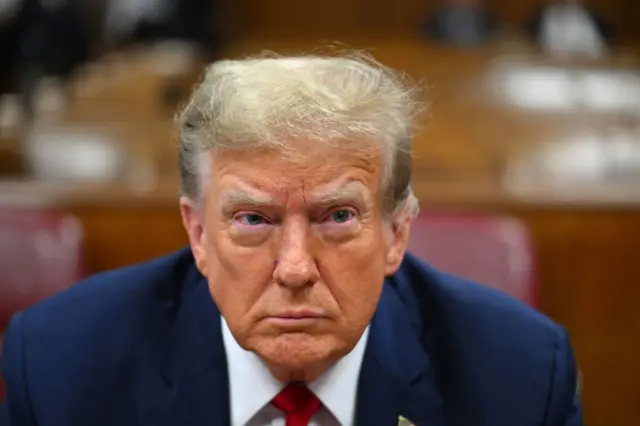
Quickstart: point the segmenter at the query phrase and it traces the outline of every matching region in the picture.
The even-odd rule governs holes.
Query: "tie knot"
[[[320,401],[304,384],[288,384],[273,400],[273,405],[278,409],[284,412],[287,417],[293,416],[304,421],[300,423],[296,422],[294,424],[307,424],[320,407]]]

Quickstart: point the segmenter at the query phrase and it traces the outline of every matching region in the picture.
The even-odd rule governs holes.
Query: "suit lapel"
[[[360,376],[356,413],[357,425],[364,426],[375,424],[380,426],[397,425],[399,416],[407,418],[414,424],[421,426],[444,426],[441,397],[436,383],[433,368],[412,324],[410,316],[401,300],[389,284],[385,284],[377,310],[372,321],[370,334]]]
[[[176,308],[173,327],[162,341],[158,350],[137,369],[139,373],[134,384],[134,390],[137,400],[139,424],[146,426],[183,426],[226,425],[230,424],[227,366],[221,331],[220,314],[208,291],[207,282],[194,271],[192,279],[193,284],[184,290],[181,302]]]

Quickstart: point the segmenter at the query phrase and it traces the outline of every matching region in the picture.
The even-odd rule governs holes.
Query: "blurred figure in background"
[[[215,24],[216,0],[111,0],[107,5],[105,21],[105,36],[116,45],[139,42],[155,42],[165,40],[181,41],[196,45],[203,53],[215,55],[219,46],[219,35]]]
[[[221,44],[221,35],[216,22],[218,1],[214,0],[110,0],[106,5],[104,24],[104,34],[107,44],[115,47],[138,43],[161,44],[169,42],[163,46],[183,52],[195,52],[206,61],[214,61],[217,57]],[[179,103],[183,96],[180,78],[169,78],[160,97],[163,106],[172,108]]]
[[[19,47],[22,7],[24,0],[0,0],[0,51],[3,53],[0,56],[0,95],[11,91],[12,81],[16,73],[17,64],[19,56]]]
[[[476,46],[484,43],[493,37],[498,27],[496,22],[481,0],[444,0],[441,6],[425,20],[423,33],[430,38],[461,46]]]
[[[46,77],[56,77],[65,85],[71,78],[73,71],[88,59],[91,44],[80,8],[80,0],[13,0],[0,8],[0,47],[3,53],[0,74],[2,93],[17,92],[21,93],[25,118],[29,120],[34,117],[34,106],[37,88]]]
[[[215,22],[216,0],[0,0],[0,47],[3,53],[0,63],[0,93],[17,93],[21,120],[28,124],[38,119],[43,99],[54,97],[56,103],[66,103],[71,94],[68,90],[75,71],[98,53],[140,42],[154,43],[168,40],[182,42],[187,50],[195,46],[199,53],[212,61],[219,49],[219,35]],[[167,90],[172,97],[176,89],[171,85]]]
[[[613,30],[588,3],[583,0],[553,0],[543,5],[537,12],[532,20],[529,30],[544,50],[558,56],[577,56],[598,57],[605,53],[613,37]]]
[[[171,5],[169,0],[111,0],[106,3],[105,20],[105,37],[116,45],[140,39],[156,38],[162,36],[165,31],[164,27],[171,14]]]

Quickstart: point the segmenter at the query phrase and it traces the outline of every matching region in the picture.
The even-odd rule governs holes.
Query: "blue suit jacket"
[[[2,402],[0,402],[0,426],[8,426],[9,424],[8,414],[6,405]]]
[[[205,280],[198,272],[188,249],[157,260],[90,278],[74,287],[14,317],[7,332],[2,366],[8,389],[7,403],[12,426],[196,426],[229,424],[228,378],[219,312],[209,294]],[[409,254],[396,275],[386,281],[374,318],[362,367],[356,406],[357,425],[367,426],[397,425],[399,414],[422,426],[577,426],[582,424],[576,393],[576,370],[567,334],[550,320],[501,293],[430,269]]]

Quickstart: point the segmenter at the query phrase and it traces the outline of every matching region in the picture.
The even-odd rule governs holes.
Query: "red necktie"
[[[319,399],[305,386],[301,384],[289,384],[273,399],[272,403],[278,409],[284,412],[286,420],[286,426],[307,426],[312,417],[319,409],[321,404]]]

